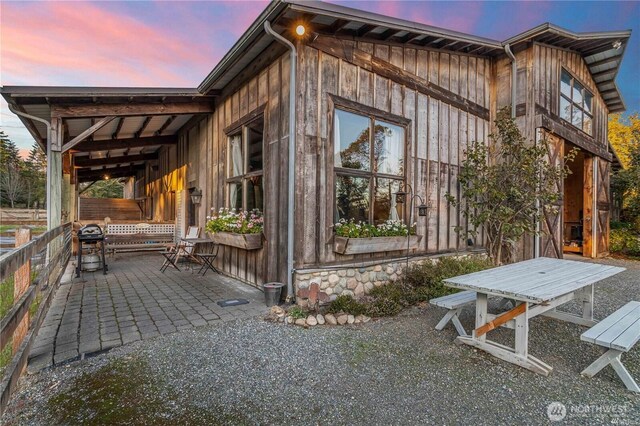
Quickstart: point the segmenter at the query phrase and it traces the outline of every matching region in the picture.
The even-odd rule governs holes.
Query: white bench
[[[114,255],[118,252],[133,251],[157,250],[166,249],[167,245],[175,243],[175,224],[147,223],[132,224],[110,223],[106,225],[105,236],[105,248]]]
[[[623,365],[620,358],[623,352],[628,352],[640,339],[640,302],[631,301],[581,335],[581,340],[601,346],[608,349],[605,353],[582,372],[582,376],[593,377],[609,363],[630,391],[640,392],[639,386]]]
[[[467,336],[467,334],[459,319],[459,315],[461,312],[463,307],[476,302],[476,292],[472,291],[462,291],[460,292],[432,299],[428,302],[432,305],[448,309],[448,311],[445,315],[435,327],[436,330],[442,330],[450,320],[453,323],[457,331],[460,336]]]

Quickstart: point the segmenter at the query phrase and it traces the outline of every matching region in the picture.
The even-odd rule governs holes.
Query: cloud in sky
[[[3,0],[0,4],[0,84],[7,85],[133,86],[196,87],[267,5],[267,0],[245,1],[178,1],[16,2]],[[633,28],[634,32],[618,80],[629,109],[640,110],[640,86],[636,72],[640,67],[640,46],[635,40],[640,33],[640,2],[553,2],[453,1],[445,2],[401,1],[354,1],[332,0],[339,4],[480,36],[501,40],[548,21],[575,31],[595,31]],[[0,106],[2,112],[0,125],[22,148],[31,145],[32,139],[15,116],[10,113],[2,99]]]

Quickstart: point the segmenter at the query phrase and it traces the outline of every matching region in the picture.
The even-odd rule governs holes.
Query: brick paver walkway
[[[116,259],[108,258],[109,272],[104,276],[101,271],[85,273],[79,278],[73,278],[71,283],[60,285],[30,353],[29,370],[35,371],[50,365],[70,360],[132,342],[195,327],[259,315],[267,312],[262,292],[250,286],[211,271],[203,278],[184,267],[181,272],[171,268],[163,274],[159,270],[163,258],[158,254],[134,254],[119,254]],[[232,307],[221,307],[215,303],[221,300],[244,298],[251,303]]]

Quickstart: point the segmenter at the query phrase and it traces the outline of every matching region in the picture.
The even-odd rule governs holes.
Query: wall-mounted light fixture
[[[305,35],[306,31],[306,29],[304,25],[300,24],[298,26],[297,24],[295,31],[297,35],[301,37]]]
[[[199,205],[201,202],[202,198],[202,194],[201,190],[197,189],[194,189],[191,193],[190,195],[192,203],[192,204],[197,205]]]
[[[110,178],[111,177],[107,174],[106,173],[103,177],[104,180],[109,180]]]

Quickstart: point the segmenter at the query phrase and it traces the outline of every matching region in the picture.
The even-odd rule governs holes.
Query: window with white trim
[[[593,120],[593,94],[589,91],[566,70],[562,68],[561,79],[560,102],[560,117],[586,133],[592,136]]]
[[[264,203],[263,180],[263,139],[264,119],[261,117],[243,126],[235,132],[228,136],[227,192],[228,208],[238,210],[249,211],[256,209],[262,212]]]

